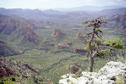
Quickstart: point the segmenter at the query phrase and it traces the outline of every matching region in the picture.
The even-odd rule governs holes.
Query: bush
[[[13,77],[6,77],[0,78],[0,84],[16,84],[16,78],[12,76]]]
[[[8,81],[4,81],[3,84],[16,84],[16,83],[10,80],[6,80]]]
[[[104,57],[112,54],[111,49],[105,49],[100,51],[97,53],[98,58],[99,57],[104,58],[106,58]]]
[[[103,44],[110,46],[111,46],[117,49],[122,49],[123,48],[123,44],[122,40],[119,39],[121,38],[114,38],[111,40],[105,41],[105,43]]]

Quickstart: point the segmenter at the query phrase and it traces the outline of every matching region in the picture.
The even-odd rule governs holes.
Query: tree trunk
[[[126,74],[125,72],[124,79],[124,83],[122,84],[126,84]]]
[[[94,55],[95,55],[93,52],[94,48],[93,50],[92,44],[94,40],[95,34],[95,29],[94,27],[93,32],[91,39],[89,43],[89,58],[90,56],[89,61],[90,59],[89,64],[89,71],[92,72],[93,72],[94,59]]]
[[[91,56],[90,59],[90,64],[89,62],[90,66],[89,68],[90,72],[93,72],[94,61],[94,57]]]

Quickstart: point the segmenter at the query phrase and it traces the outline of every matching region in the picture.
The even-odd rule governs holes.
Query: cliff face
[[[117,14],[109,18],[107,22],[109,23],[106,24],[108,28],[113,28],[122,29],[126,29],[126,12],[125,12],[121,14]]]
[[[37,28],[36,23],[29,20],[27,20],[23,18],[16,16],[8,16],[0,15],[0,33],[2,33],[6,35],[11,35],[11,34],[16,35],[18,36],[16,37],[23,38],[22,40],[28,40],[30,42],[35,43],[37,40],[38,35],[34,32],[34,28],[35,30]]]
[[[107,63],[104,67],[99,70],[99,72],[82,72],[82,76],[78,77],[79,78],[74,78],[75,74],[71,74],[63,75],[61,80],[59,80],[59,84],[117,84],[115,83],[119,80],[122,82],[118,84],[125,84],[124,81],[125,80],[120,80],[119,75],[124,75],[122,76],[126,75],[126,64],[124,64],[120,62],[116,62],[110,61],[112,62]]]

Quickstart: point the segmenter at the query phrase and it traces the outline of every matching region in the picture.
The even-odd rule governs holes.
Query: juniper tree
[[[86,36],[85,36],[87,39],[87,48],[88,52],[87,53],[87,57],[89,57],[89,71],[91,72],[93,71],[94,61],[94,57],[97,56],[111,55],[113,52],[113,51],[118,52],[114,50],[119,49],[122,49],[123,47],[122,40],[118,39],[110,40],[106,42],[104,42],[103,37],[103,33],[100,27],[104,24],[106,24],[106,23],[103,19],[102,17],[98,17],[100,18],[92,19],[88,20],[83,23],[87,26],[85,27],[88,27],[93,28],[91,32],[86,34]]]
[[[90,64],[89,67],[90,72],[94,71],[93,70],[94,62],[94,58],[97,53],[98,53],[100,44],[97,39],[98,39],[102,40],[103,34],[102,30],[100,29],[101,25],[105,23],[101,17],[100,18],[92,19],[86,21],[83,23],[87,26],[85,27],[92,27],[92,29],[93,27],[92,32],[88,33],[86,36],[88,39],[88,49],[87,58],[88,56],[90,61],[89,64]]]

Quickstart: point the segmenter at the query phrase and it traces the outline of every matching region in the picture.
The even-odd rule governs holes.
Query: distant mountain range
[[[125,16],[126,10],[126,8],[116,7],[105,7],[105,9],[100,11],[86,11],[82,10],[78,11],[71,11],[67,12],[55,10],[47,10],[43,11],[36,9],[35,10],[29,9],[10,9],[0,8],[0,33],[10,36],[14,37],[13,38],[12,40],[14,40],[16,38],[20,39],[22,41],[28,41],[32,43],[34,43],[38,42],[38,36],[35,32],[34,30],[37,29],[42,29],[47,27],[48,28],[75,28],[79,26],[80,26],[81,23],[88,18],[92,18],[96,17],[103,16],[107,17],[107,22],[108,20],[110,24],[106,26],[109,27],[117,27],[117,25],[119,25],[118,28],[120,28],[125,29],[126,25],[125,26],[126,18],[125,20],[126,14]],[[76,8],[79,9],[83,9],[83,7],[79,7],[81,8]],[[112,18],[116,16],[118,16],[118,18]],[[110,23],[114,22],[113,23],[113,24]],[[116,9],[113,9],[114,8]]]
[[[35,10],[31,9],[10,9],[0,8],[0,14],[5,15],[10,15],[8,16],[15,15],[26,18],[27,19],[29,19],[40,20],[38,21],[42,20],[44,21],[49,20],[51,21],[53,19],[57,20],[58,19],[65,19],[69,20],[68,19],[78,18],[82,17],[81,18],[96,16],[110,16],[118,13],[119,14],[124,13],[122,12],[126,12],[126,7],[118,6],[113,6],[101,7],[85,6],[83,7],[74,8],[66,9],[61,9],[49,10],[45,10],[41,11],[43,10],[33,9]],[[100,10],[98,11],[95,10]],[[65,10],[67,11],[64,11]],[[94,11],[91,11],[92,10]]]
[[[101,6],[103,7],[95,6],[84,6],[72,8],[63,8],[55,9],[55,10],[67,12],[74,11],[100,11],[108,9],[112,9],[125,8],[126,6],[119,6],[115,5],[117,6]]]
[[[115,6],[99,7],[95,7],[83,6],[85,7],[81,7],[69,9],[66,9],[70,11],[66,11],[50,10],[45,10],[41,11],[43,10],[33,9],[35,10],[31,9],[10,9],[0,8],[0,13],[1,15],[12,16],[16,16],[21,17],[25,19],[27,19],[32,22],[32,20],[34,24],[37,21],[41,26],[38,27],[42,27],[44,28],[46,26],[57,27],[58,24],[61,28],[63,26],[67,27],[64,25],[71,25],[72,27],[76,25],[80,24],[85,20],[88,18],[90,18],[102,16],[111,17],[118,14],[122,14],[122,13],[126,12],[126,8],[121,6]],[[85,10],[91,9],[92,9],[92,8],[97,10],[101,10],[99,11],[87,11]],[[73,10],[75,11],[72,11]]]
[[[33,9],[10,9],[0,8],[0,14],[10,16],[14,15],[25,18],[26,19],[33,20],[41,22],[39,23],[41,24],[45,23],[46,27],[47,26],[50,24],[53,24],[50,26],[55,26],[53,25],[57,26],[57,24],[61,26],[62,27],[63,25],[67,25],[71,24],[72,26],[82,23],[85,19],[93,17],[106,16],[112,16],[117,14],[121,14],[125,12],[126,12],[126,8],[124,7],[122,8],[121,6],[117,7],[119,6],[115,7],[111,6],[112,7],[106,7],[100,8],[100,9],[104,9],[105,10],[98,11],[88,11],[82,10],[74,11],[73,12],[71,8],[70,11],[65,12],[67,11],[50,10],[44,10],[44,11],[36,9],[32,10]],[[80,8],[72,8],[75,9],[84,9],[83,7],[78,7]],[[88,9],[88,6],[87,8],[85,6],[85,10],[86,9]],[[89,8],[93,8],[95,7],[89,7]],[[95,9],[98,9],[99,10],[99,8],[99,7]],[[114,8],[116,9],[113,9]]]

